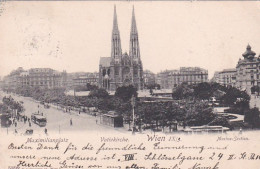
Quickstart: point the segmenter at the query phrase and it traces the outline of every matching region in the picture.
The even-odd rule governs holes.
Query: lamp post
[[[140,120],[140,133],[142,133],[142,117]]]
[[[134,111],[135,103],[135,98],[133,94],[131,101],[132,107],[133,124],[132,134],[135,135],[135,109]]]
[[[7,119],[6,123],[7,127],[7,134],[8,136],[8,131],[9,121]]]

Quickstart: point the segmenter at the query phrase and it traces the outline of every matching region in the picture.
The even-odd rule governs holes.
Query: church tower
[[[116,63],[120,62],[122,54],[121,45],[120,32],[119,32],[117,19],[116,6],[114,6],[114,11],[113,28],[112,32],[111,47],[111,58],[115,60]]]
[[[116,10],[116,6],[114,6],[114,11],[113,26],[111,42],[111,57],[101,57],[99,67],[99,86],[109,91],[116,91],[117,87],[124,86],[133,85],[139,90],[143,90],[143,69],[140,54],[138,35],[135,17],[134,7],[132,13],[132,19],[130,37],[130,43],[129,56],[126,52],[122,54],[120,34],[118,26],[117,15]]]
[[[134,62],[139,62],[140,60],[140,50],[139,46],[138,33],[137,29],[135,15],[134,8],[133,6],[132,17],[131,27],[130,38],[130,47],[129,52],[130,58],[131,56]]]
[[[122,55],[121,42],[119,29],[118,26],[117,15],[116,10],[116,6],[114,6],[114,11],[113,26],[111,42],[111,54],[110,79],[110,89],[112,90],[116,90],[116,88],[122,84],[122,65],[121,67]]]
[[[142,90],[143,88],[143,69],[141,60],[140,55],[140,51],[138,35],[137,27],[136,23],[134,7],[133,6],[132,15],[131,27],[130,38],[130,44],[129,55],[131,59],[132,63],[131,71],[132,75],[132,83],[135,84],[133,85],[139,89],[137,90]]]

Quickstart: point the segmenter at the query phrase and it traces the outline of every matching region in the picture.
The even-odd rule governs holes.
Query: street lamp
[[[140,133],[142,133],[142,117],[140,120]]]
[[[7,129],[7,134],[8,136],[8,132],[9,120],[6,121]]]
[[[133,119],[133,126],[132,133],[134,136],[135,132],[135,113],[134,109],[135,105],[135,98],[133,94],[131,101],[132,107],[133,107],[132,111],[133,115],[132,113]]]

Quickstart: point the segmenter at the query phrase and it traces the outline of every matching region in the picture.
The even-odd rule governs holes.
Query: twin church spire
[[[114,13],[113,24],[111,48],[111,57],[117,60],[120,60],[122,55],[121,43],[120,34],[118,26],[117,15],[116,10],[116,6],[114,6]],[[130,57],[137,61],[140,59],[140,52],[139,45],[138,34],[137,29],[135,15],[134,8],[133,6],[132,15],[131,29],[130,36],[130,42],[129,53]]]
[[[120,59],[122,54],[121,45],[120,32],[119,32],[117,19],[116,6],[114,6],[114,10],[113,27],[112,33],[111,52],[111,57],[116,59]]]

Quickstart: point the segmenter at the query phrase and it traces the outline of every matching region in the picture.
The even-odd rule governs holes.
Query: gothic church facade
[[[139,90],[143,90],[143,68],[141,59],[140,55],[140,51],[138,35],[135,17],[134,7],[132,13],[132,17],[130,37],[130,44],[129,53],[122,53],[121,44],[120,34],[118,26],[117,18],[116,7],[114,7],[114,11],[113,26],[111,44],[111,57],[101,57],[99,65],[99,87],[103,88],[109,91],[115,91],[117,87],[124,86],[132,85]]]

